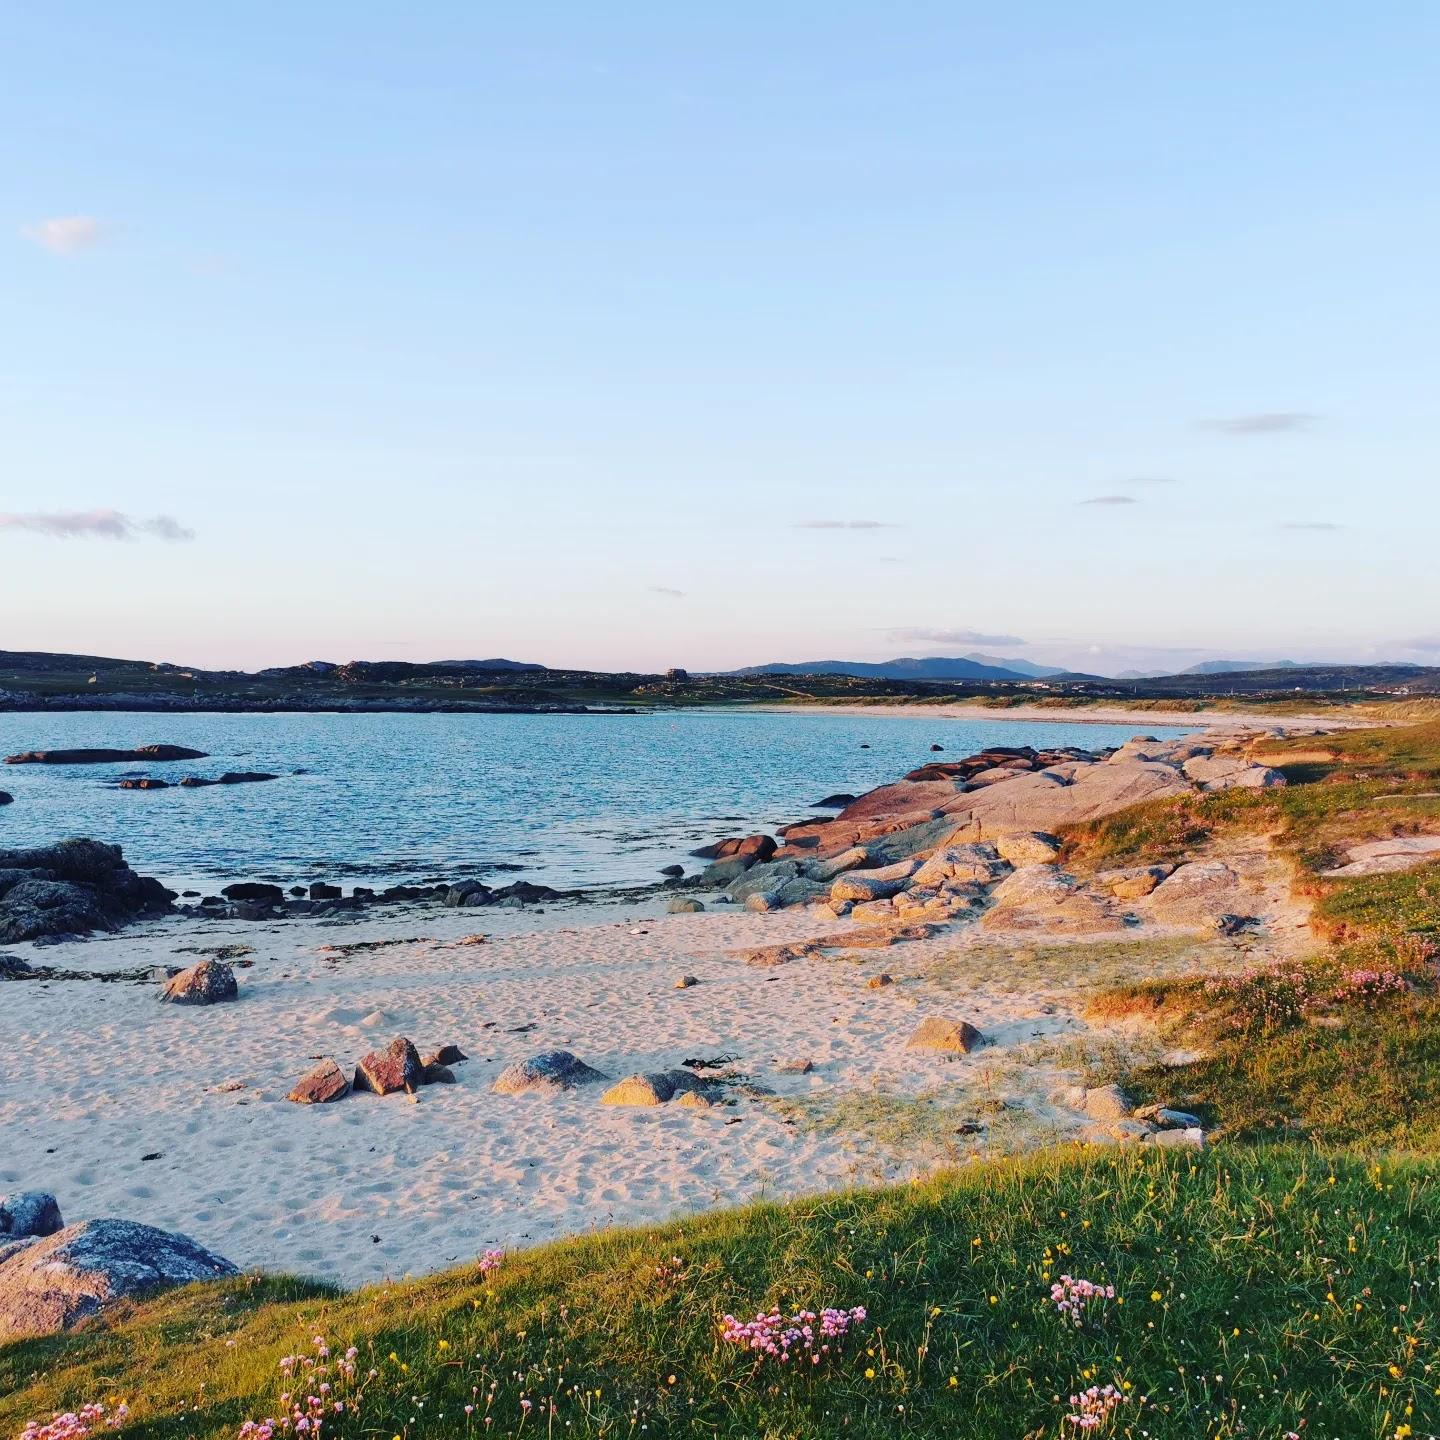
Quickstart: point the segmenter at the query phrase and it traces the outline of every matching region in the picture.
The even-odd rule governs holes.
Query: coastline
[[[938,704],[912,704],[907,702],[867,704],[811,702],[794,704],[758,703],[726,707],[735,713],[766,713],[796,715],[892,716],[897,718],[1064,724],[1148,724],[1169,727],[1268,730],[1286,734],[1295,731],[1373,728],[1382,722],[1367,717],[1345,718],[1330,714],[1281,715],[1257,711],[1128,709],[1124,707],[1024,705],[1004,708],[965,702]]]

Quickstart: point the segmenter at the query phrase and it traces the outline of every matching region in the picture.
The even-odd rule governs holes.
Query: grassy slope
[[[1295,976],[1219,993],[1200,982],[1135,984],[1098,1000],[1098,1013],[1146,1015],[1173,1026],[1178,1039],[1201,1041],[1207,1057],[1180,1070],[1152,1071],[1132,1077],[1139,1092],[1186,1100],[1239,1136],[1300,1134],[1329,1143],[1358,1143],[1440,1151],[1440,1005],[1433,962],[1440,953],[1440,862],[1400,874],[1344,879],[1322,878],[1350,842],[1440,829],[1440,722],[1266,745],[1265,758],[1288,774],[1288,788],[1258,792],[1228,792],[1142,806],[1077,829],[1069,838],[1070,857],[1081,869],[1183,857],[1203,844],[1247,829],[1268,832],[1291,864],[1297,888],[1313,897],[1316,959]],[[1372,1000],[1335,1001],[1346,972],[1359,968],[1393,971],[1408,978],[1409,992]]]
[[[364,1409],[326,1433],[417,1439],[469,1434],[809,1436],[838,1431],[861,1436],[1053,1437],[1076,1433],[1063,1398],[1090,1382],[1130,1385],[1111,1434],[1160,1437],[1402,1436],[1440,1429],[1440,1361],[1432,1328],[1440,1257],[1440,1161],[1420,1157],[1381,1163],[1293,1144],[1205,1153],[1064,1151],[972,1169],[922,1185],[709,1215],[673,1228],[603,1234],[511,1258],[489,1282],[467,1271],[345,1296],[291,1280],[252,1280],[168,1295],[92,1331],[0,1348],[0,1435],[62,1406],[126,1398],[134,1412],[123,1433],[161,1440],[233,1436],[244,1419],[277,1413],[279,1356],[309,1349],[315,1333],[360,1348]],[[1270,832],[1316,900],[1327,940],[1296,984],[1324,1003],[1306,1012],[1280,980],[1217,996],[1196,982],[1132,986],[1101,999],[1111,1013],[1146,1013],[1206,1040],[1209,1060],[1133,1079],[1138,1089],[1203,1105],[1233,1134],[1440,1149],[1440,1017],[1427,958],[1440,934],[1440,866],[1365,881],[1326,881],[1317,876],[1347,840],[1440,825],[1440,723],[1275,747],[1294,784],[1284,791],[1219,795],[1146,807],[1070,835],[1070,860],[1080,869],[1180,854],[1242,828]],[[759,1364],[717,1342],[716,1319],[727,1310],[746,1316],[767,1305],[867,1306],[866,1330],[813,1371]],[[1063,1326],[1045,1301],[1051,1281],[1063,1271],[1114,1284],[1123,1299],[1081,1332]],[[1354,963],[1404,968],[1417,983],[1406,995],[1360,1004],[1330,994]],[[682,1261],[678,1279],[655,1273],[673,1255]]]
[[[127,1435],[170,1439],[233,1436],[244,1419],[276,1413],[280,1356],[311,1352],[313,1335],[360,1347],[361,1376],[374,1367],[360,1414],[334,1433],[414,1437],[468,1434],[810,1436],[1034,1437],[1081,1433],[1065,1423],[1066,1396],[1092,1382],[1129,1386],[1114,1434],[1141,1436],[1391,1436],[1406,1422],[1420,1435],[1440,1424],[1433,1376],[1438,1166],[1416,1161],[1377,1167],[1290,1150],[1211,1154],[1066,1152],[986,1167],[923,1185],[709,1215],[668,1229],[611,1233],[513,1257],[488,1281],[464,1272],[343,1297],[292,1281],[241,1282],[180,1292],[119,1317],[113,1327],[0,1348],[0,1431],[17,1432],[28,1418],[93,1399],[132,1406]],[[767,1304],[867,1306],[871,1318],[860,1333],[816,1368],[759,1363],[716,1340],[716,1319],[727,1310],[746,1316]],[[1080,1331],[1065,1325],[1047,1301],[1050,1283],[1063,1272],[1113,1284],[1120,1295]],[[673,1256],[681,1261],[678,1279],[655,1274]]]

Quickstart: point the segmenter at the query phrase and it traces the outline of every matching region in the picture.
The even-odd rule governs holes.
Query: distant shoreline
[[[1196,728],[1234,725],[1259,726],[1287,731],[1310,728],[1325,729],[1373,728],[1381,722],[1365,717],[1347,718],[1321,714],[1283,715],[1261,711],[1128,709],[1124,707],[1022,705],[1004,708],[961,701],[950,704],[915,704],[900,702],[892,704],[760,703],[729,707],[738,713],[804,714],[865,716],[878,713],[912,719],[986,720],[1062,724],[1150,724]]]

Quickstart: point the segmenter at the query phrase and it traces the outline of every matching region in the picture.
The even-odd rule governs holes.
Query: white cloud
[[[106,227],[95,217],[79,215],[50,218],[22,227],[21,235],[55,254],[70,255],[92,248],[105,239]]]
[[[987,633],[968,628],[942,628],[918,626],[888,628],[885,632],[889,637],[898,641],[923,641],[958,646],[1021,646],[1027,643],[1024,639],[1012,635]]]
[[[1322,521],[1289,521],[1282,524],[1281,528],[1290,531],[1305,531],[1328,532],[1338,531],[1346,528],[1342,525],[1334,522]]]
[[[795,528],[819,530],[841,530],[866,531],[895,528],[891,523],[866,519],[850,520],[819,519],[799,522]]]
[[[195,539],[195,533],[169,515],[159,515],[146,519],[136,520],[114,509],[97,508],[86,511],[0,513],[0,531],[25,532],[63,539],[86,538],[126,541],[145,536],[169,542],[183,542]]]
[[[656,585],[648,586],[649,592],[671,598],[683,598],[687,592],[676,588]]]
[[[1199,422],[1200,428],[1236,435],[1255,435],[1288,432],[1308,429],[1318,421],[1318,416],[1304,412],[1259,412],[1257,413],[1203,420]]]
[[[1096,496],[1079,503],[1086,506],[1104,506],[1108,507],[1133,505],[1139,503],[1134,497],[1118,494]]]

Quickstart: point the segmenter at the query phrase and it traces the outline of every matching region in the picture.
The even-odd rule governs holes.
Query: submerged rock
[[[98,1219],[65,1228],[49,1236],[0,1249],[0,1341],[51,1334],[74,1327],[115,1302],[198,1281],[216,1280],[239,1275],[237,1267],[183,1235],[120,1219]]]
[[[164,744],[151,744],[130,749],[91,748],[87,749],[62,749],[26,752],[5,757],[5,764],[97,764],[142,761],[164,762],[207,758],[206,753],[180,746]]]

